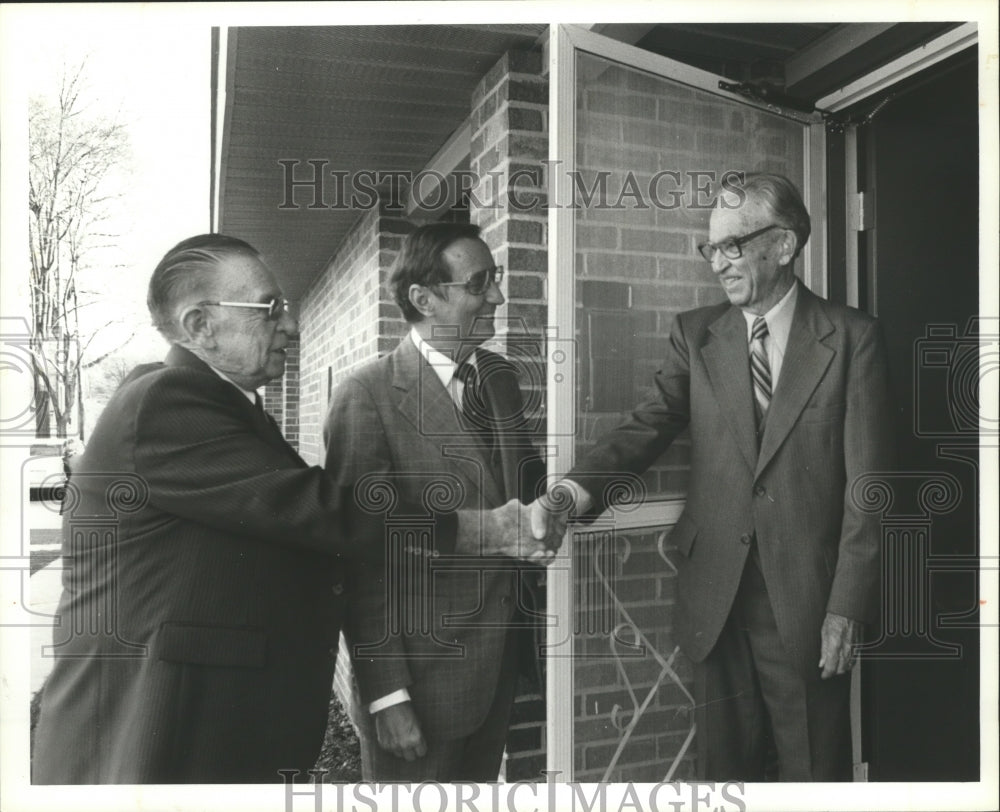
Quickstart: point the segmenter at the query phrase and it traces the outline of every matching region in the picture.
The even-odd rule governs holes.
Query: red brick
[[[547,81],[521,75],[516,75],[507,79],[501,86],[500,93],[510,101],[516,101],[547,105],[549,92]]]
[[[507,241],[514,243],[529,243],[535,245],[544,246],[545,226],[543,222],[516,218],[511,218],[507,223]]]
[[[510,299],[524,299],[539,300],[543,297],[544,285],[541,277],[514,273],[507,278],[507,294]]]
[[[544,124],[543,115],[540,110],[527,108],[522,108],[511,106],[508,110],[508,115],[509,125],[512,130],[524,130],[538,132],[544,132]]]
[[[520,271],[529,271],[537,273],[547,273],[548,267],[548,258],[547,251],[543,250],[511,247],[508,252],[507,263],[509,272]]]

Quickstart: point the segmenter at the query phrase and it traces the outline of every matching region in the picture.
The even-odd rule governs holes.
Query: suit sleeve
[[[377,529],[368,518],[357,514],[335,480],[318,467],[309,467],[265,441],[246,418],[232,404],[224,388],[205,384],[204,377],[185,370],[172,370],[165,373],[143,393],[133,428],[135,439],[134,468],[147,484],[150,502],[163,512],[208,526],[225,533],[352,558],[375,560],[383,551],[365,540]],[[449,539],[444,531],[438,535],[444,549],[455,542],[453,528]]]
[[[860,511],[852,496],[852,487],[857,478],[867,474],[890,471],[894,461],[886,348],[878,322],[873,321],[858,342],[848,369],[844,437],[846,483],[838,558],[827,606],[827,612],[870,623],[876,618],[880,572],[881,538],[880,516]]]
[[[355,565],[350,575],[352,595],[347,607],[344,629],[362,703],[366,705],[412,683],[400,630],[402,618],[390,623],[390,612],[402,606],[399,566],[403,556],[389,553],[384,564],[367,563]],[[349,379],[335,390],[324,428],[326,448],[326,470],[350,491],[363,479],[382,493],[395,489],[391,474],[393,467],[390,449],[378,413],[377,405],[370,391],[360,381]],[[382,534],[368,541],[383,549],[395,540],[387,539],[384,528]],[[390,602],[390,590],[395,590],[397,600]],[[356,499],[365,500],[359,487]]]
[[[370,549],[346,531],[346,517],[341,511],[345,499],[335,482],[319,469],[295,464],[291,458],[265,441],[227,397],[229,393],[186,370],[168,370],[145,391],[136,413],[134,462],[136,471],[148,485],[150,502],[164,512],[232,534],[345,556],[371,555]]]
[[[603,436],[567,476],[583,487],[594,501],[590,516],[599,515],[611,502],[624,473],[638,476],[644,473],[688,424],[690,417],[690,351],[684,329],[683,316],[679,315],[673,322],[666,356],[662,366],[654,376],[654,393],[649,399],[639,404],[624,423]],[[631,491],[627,484],[621,492]]]

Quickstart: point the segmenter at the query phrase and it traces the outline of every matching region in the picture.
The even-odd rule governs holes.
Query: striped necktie
[[[770,367],[764,342],[769,333],[764,317],[758,316],[753,323],[750,346],[750,364],[751,370],[758,430],[762,429],[770,403],[772,394],[772,384]]]

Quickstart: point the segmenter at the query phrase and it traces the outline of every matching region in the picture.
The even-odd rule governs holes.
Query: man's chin
[[[495,326],[493,318],[477,320],[473,325],[468,336],[470,340],[481,342],[491,338],[495,335]]]

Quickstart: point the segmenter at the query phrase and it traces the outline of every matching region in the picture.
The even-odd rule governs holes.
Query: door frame
[[[576,211],[568,205],[553,205],[552,201],[573,201],[572,173],[576,170],[577,53],[586,53],[721,97],[741,106],[752,107],[796,121],[803,126],[804,199],[813,221],[812,236],[803,255],[803,280],[812,291],[825,298],[828,288],[826,200],[826,129],[821,115],[786,111],[766,103],[759,103],[719,87],[722,77],[572,25],[552,24],[545,47],[549,81],[549,113],[548,306],[546,364],[546,390],[548,478],[551,482],[568,472],[574,463],[577,404],[575,357],[565,349],[572,347],[576,329],[575,310]],[[572,535],[570,531],[547,577],[548,615],[556,620],[547,626],[546,672],[547,740],[546,769],[555,773],[555,780],[574,780],[574,712]],[[616,518],[616,529],[629,530],[675,523],[684,507],[684,499],[670,499],[644,505]]]
[[[824,96],[816,102],[816,108],[828,113],[839,113],[874,95],[887,90],[900,82],[977,43],[979,39],[977,24],[969,21],[890,62],[884,66],[861,77],[837,91]],[[860,301],[860,260],[857,235],[865,229],[866,217],[858,184],[858,156],[857,127],[851,124],[844,130],[844,177],[846,232],[846,304],[858,308]]]

